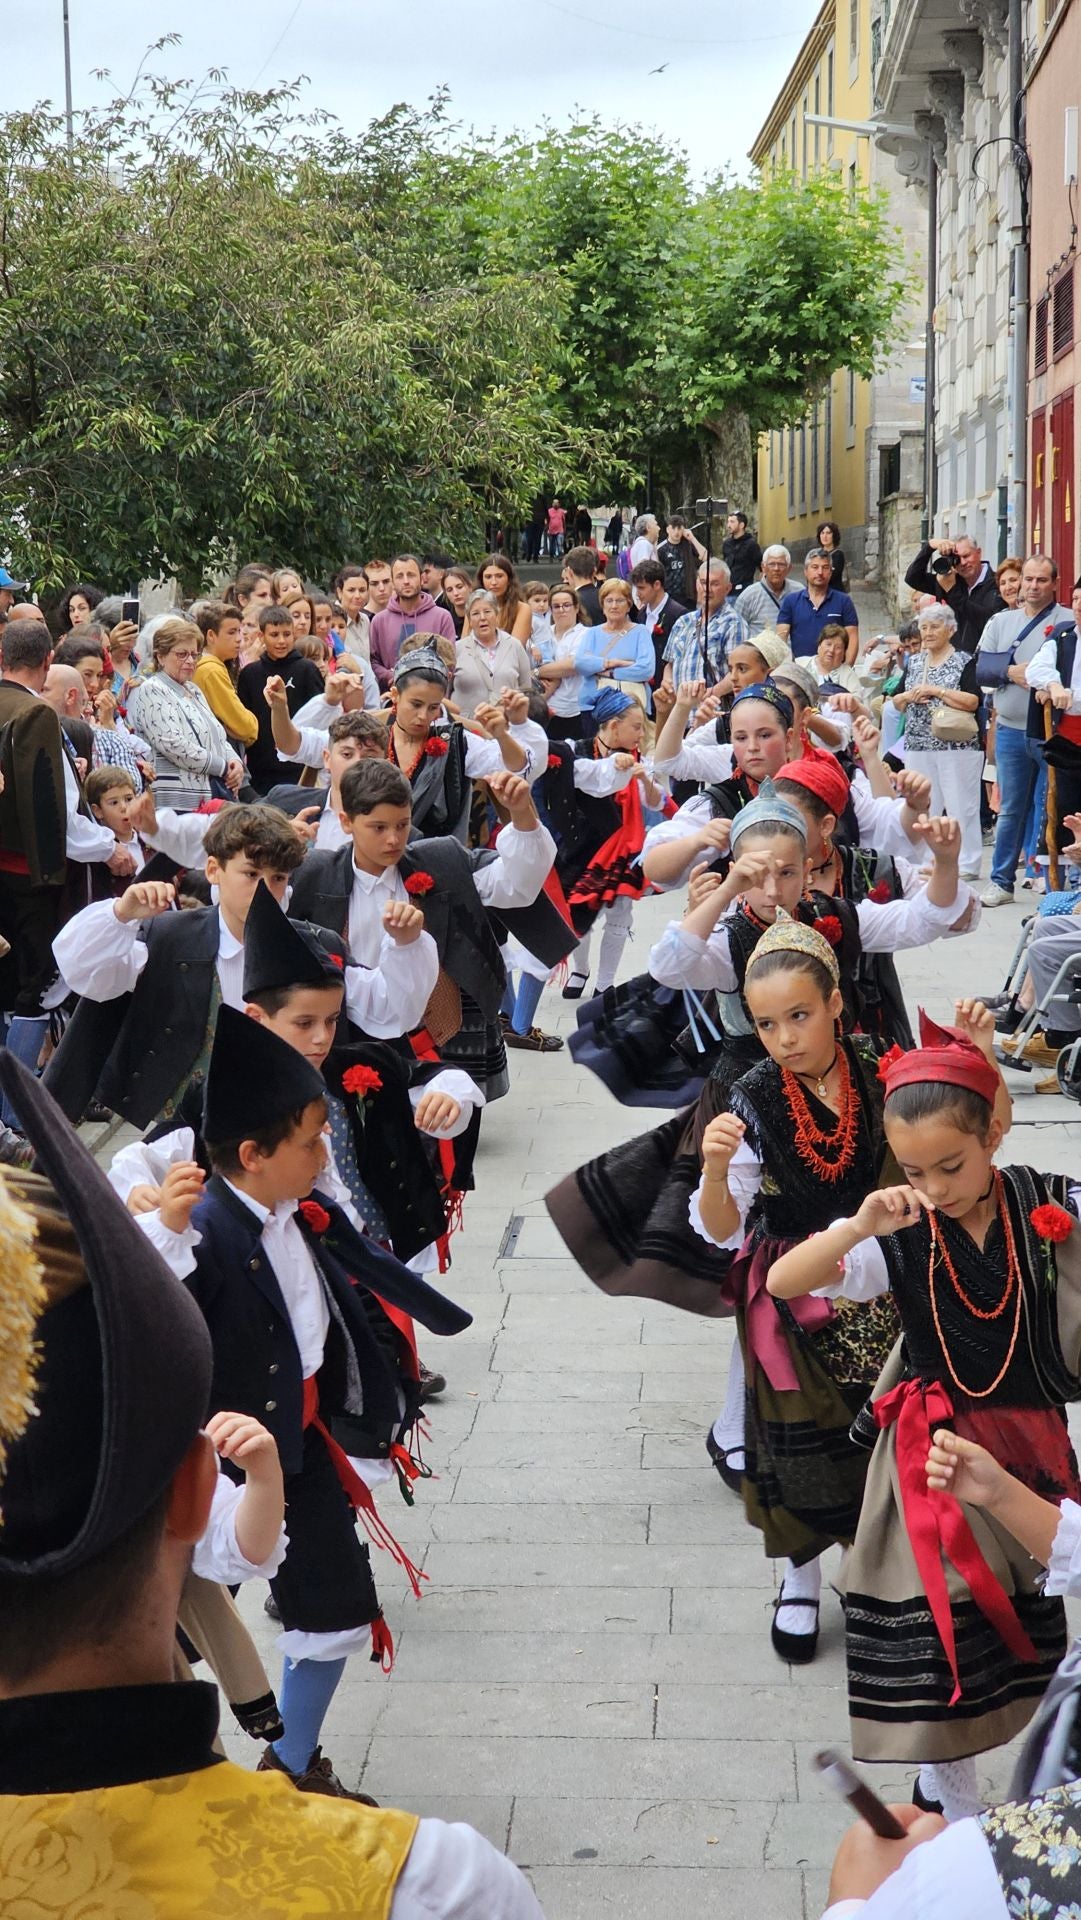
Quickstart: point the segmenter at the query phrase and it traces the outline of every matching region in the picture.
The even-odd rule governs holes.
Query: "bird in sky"
[[[668,63],[667,62],[648,71],[651,74],[656,74],[663,73],[667,68]]]

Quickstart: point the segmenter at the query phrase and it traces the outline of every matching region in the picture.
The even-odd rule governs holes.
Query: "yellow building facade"
[[[780,541],[798,553],[814,542],[818,525],[826,518],[839,524],[852,580],[876,575],[878,560],[878,501],[884,486],[881,454],[920,427],[923,403],[911,378],[923,369],[919,357],[867,383],[845,369],[834,375],[826,391],[799,425],[762,434],[757,457],[757,535],[762,545]],[[807,116],[820,115],[840,121],[867,122],[872,110],[871,0],[825,0],[749,154],[761,171],[789,170],[804,178],[823,167],[836,168],[855,190],[857,183],[885,185],[900,216],[906,204],[903,183],[893,176],[893,162],[864,135],[838,127],[809,124]]]

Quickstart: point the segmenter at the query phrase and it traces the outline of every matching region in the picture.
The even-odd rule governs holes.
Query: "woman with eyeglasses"
[[[164,620],[153,635],[153,670],[133,686],[128,703],[128,725],[151,745],[154,757],[156,802],[180,811],[193,811],[213,796],[235,795],[244,780],[244,770],[225,733],[193,679],[202,647],[200,628],[192,622],[180,617]]]

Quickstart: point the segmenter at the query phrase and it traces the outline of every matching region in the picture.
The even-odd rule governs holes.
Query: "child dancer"
[[[762,1531],[767,1554],[787,1560],[771,1635],[781,1657],[803,1663],[813,1658],[818,1639],[819,1555],[832,1542],[850,1543],[856,1530],[866,1465],[848,1430],[896,1339],[896,1315],[862,1307],[839,1314],[820,1301],[780,1314],[765,1289],[771,1266],[789,1246],[826,1228],[840,1209],[859,1203],[875,1184],[885,1154],[877,1054],[872,1042],[842,1036],[839,1025],[843,1005],[837,956],[827,940],[812,928],[780,914],[749,955],[744,993],[767,1057],[731,1088],[727,1111],[709,1121],[702,1138],[703,1174],[690,1203],[690,1223],[709,1244],[729,1257],[715,1262],[716,1310],[734,1307],[746,1374],[746,1460],[742,1489],[747,1518]]]
[[[1067,1433],[1063,1402],[1080,1396],[1081,1237],[1076,1230],[1076,1194],[1064,1178],[993,1164],[1010,1111],[992,1055],[993,1018],[962,1004],[965,1031],[942,1029],[921,1015],[921,1049],[886,1064],[886,1139],[909,1184],[871,1194],[856,1213],[780,1259],[769,1276],[768,1291],[787,1301],[814,1292],[865,1300],[892,1289],[905,1333],[898,1371],[881,1382],[872,1408],[878,1432],[856,1539],[845,1570],[847,1651],[853,1752],[866,1761],[920,1761],[919,1802],[939,1801],[952,1819],[979,1805],[974,1756],[1011,1739],[1029,1718],[1066,1644],[1062,1603],[1038,1591],[1031,1562],[993,1517],[928,1504],[923,1480],[930,1426],[950,1422],[961,1436],[982,1444],[1030,1487],[1053,1497],[1079,1497],[1077,1467]]]
[[[369,1649],[385,1663],[394,1653],[374,1589],[368,1551],[355,1532],[355,1508],[417,1581],[417,1575],[378,1521],[364,1475],[372,1463],[392,1461],[417,1407],[398,1335],[381,1299],[445,1333],[462,1330],[470,1317],[360,1238],[330,1194],[320,1190],[327,1108],[322,1077],[310,1062],[252,1018],[221,1008],[206,1085],[203,1132],[214,1173],[204,1195],[202,1170],[190,1163],[174,1163],[163,1184],[160,1210],[140,1216],[140,1224],[202,1307],[214,1348],[211,1406],[259,1415],[275,1438],[284,1470],[289,1542],[284,1561],[271,1583],[283,1627],[280,1644],[286,1657],[281,1696],[285,1736],[264,1751],[260,1769],[281,1769],[303,1790],[351,1798],[318,1745],[322,1723],[350,1653]],[[378,1284],[381,1301],[366,1289]]]

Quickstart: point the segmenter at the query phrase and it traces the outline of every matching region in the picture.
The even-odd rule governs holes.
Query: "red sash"
[[[904,1520],[913,1555],[954,1682],[950,1707],[961,1697],[953,1621],[943,1561],[947,1557],[968,1586],[972,1599],[1017,1659],[1036,1663],[1040,1657],[1020,1622],[1012,1602],[980,1552],[959,1502],[950,1494],[929,1491],[925,1472],[933,1428],[951,1420],[953,1405],[942,1384],[909,1379],[873,1403],[876,1422],[881,1430],[897,1424],[896,1451]]]

